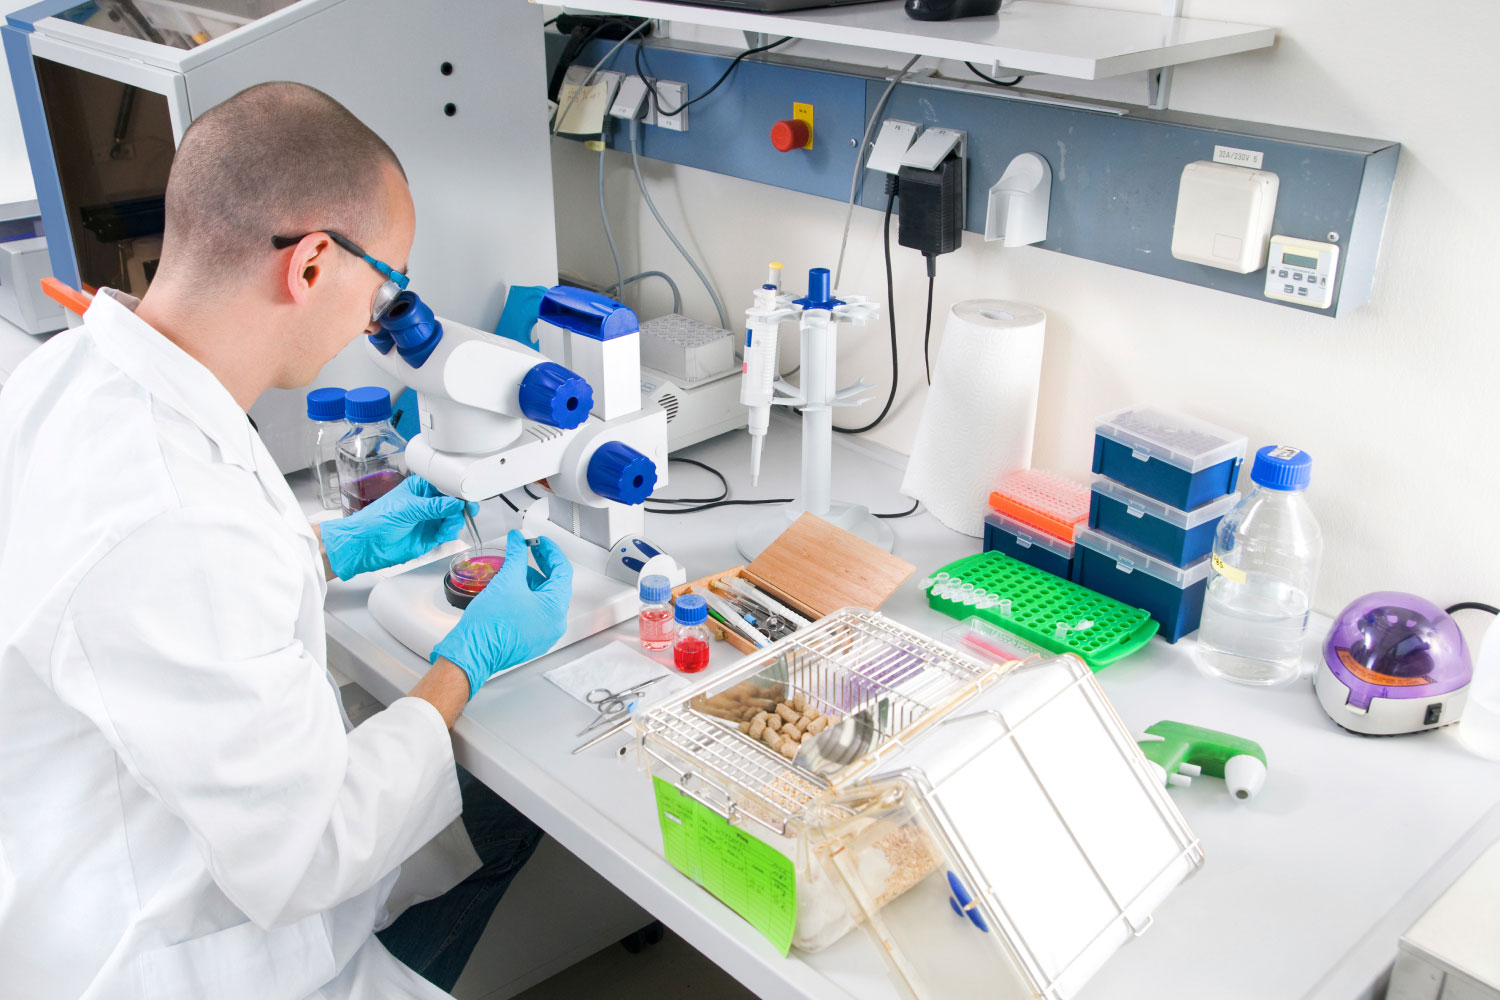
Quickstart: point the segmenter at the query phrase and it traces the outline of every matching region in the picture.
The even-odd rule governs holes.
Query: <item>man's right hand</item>
[[[573,572],[570,562],[555,543],[544,537],[536,545],[535,553],[540,572],[529,567],[527,543],[519,531],[511,530],[507,537],[505,564],[482,591],[474,597],[455,627],[436,645],[429,662],[446,659],[461,669],[469,680],[470,697],[494,674],[544,654],[561,638],[566,627]]]

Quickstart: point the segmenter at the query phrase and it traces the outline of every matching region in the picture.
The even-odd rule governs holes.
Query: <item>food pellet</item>
[[[747,731],[751,738],[760,739],[767,728],[764,719],[751,722],[750,727]]]
[[[815,736],[826,728],[828,724],[828,717],[819,717],[812,720],[805,731],[805,734],[809,736]]]
[[[803,712],[807,706],[807,698],[805,693],[799,691],[794,694],[791,704],[794,709],[799,713]]]
[[[777,731],[783,726],[783,719],[778,715],[772,715],[767,717],[766,724],[767,728],[772,731]]]
[[[787,724],[781,728],[782,735],[787,738],[800,741],[802,737],[802,732],[795,724]]]
[[[786,722],[791,723],[795,722],[801,713],[783,703],[776,706],[776,711],[781,718]]]
[[[739,723],[739,731],[749,734],[752,732],[752,725],[747,721],[743,721]]]
[[[784,756],[789,759],[795,758],[799,748],[799,744],[795,741],[791,740],[784,740],[777,749]]]

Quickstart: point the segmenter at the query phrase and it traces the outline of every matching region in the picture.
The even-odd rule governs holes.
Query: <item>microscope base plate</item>
[[[462,612],[450,605],[444,595],[442,582],[449,560],[439,559],[380,581],[370,593],[369,609],[374,619],[402,644],[426,660],[435,646],[456,624]],[[605,551],[596,549],[598,566],[583,563],[576,550],[568,553],[574,564],[574,579],[566,632],[553,649],[561,648],[636,616],[640,603],[637,588],[603,575]]]

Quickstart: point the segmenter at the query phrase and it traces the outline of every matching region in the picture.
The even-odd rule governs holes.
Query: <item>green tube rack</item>
[[[927,586],[929,607],[960,620],[976,616],[1053,652],[1078,654],[1094,672],[1142,648],[1160,627],[1147,612],[1102,595],[994,550],[956,560],[931,574],[944,573],[1011,602],[1009,617],[1002,616],[997,608],[981,609],[935,594],[937,583]],[[1062,640],[1055,636],[1058,624],[1073,626],[1084,619],[1094,623],[1089,629],[1068,631]]]

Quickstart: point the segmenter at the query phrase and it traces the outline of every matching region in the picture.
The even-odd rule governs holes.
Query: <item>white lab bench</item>
[[[1450,729],[1391,739],[1346,734],[1325,717],[1305,681],[1281,690],[1252,690],[1206,679],[1192,666],[1192,639],[1171,646],[1155,638],[1146,649],[1098,674],[1103,688],[1133,731],[1170,718],[1259,740],[1271,764],[1265,788],[1250,802],[1236,802],[1211,778],[1171,792],[1206,851],[1206,865],[1159,908],[1149,929],[1119,952],[1083,992],[1088,998],[1349,998],[1380,995],[1401,934],[1500,832],[1500,766],[1468,755]],[[618,756],[624,734],[575,757],[570,753],[591,713],[545,680],[545,670],[609,641],[634,638],[634,621],[492,679],[473,700],[453,730],[457,760],[533,819],[561,844],[759,996],[878,999],[897,995],[872,944],[856,931],[822,954],[781,957],[750,925],[670,866],[662,855],[653,796],[633,754]],[[372,577],[332,584],[326,605],[330,663],[386,702],[407,690],[427,665],[385,633],[365,608]],[[687,516],[648,515],[646,533],[685,564],[691,577],[742,562],[733,545],[734,526],[753,508],[727,507]],[[725,472],[738,498],[794,495],[798,436],[789,418],[772,424],[761,488],[749,491],[747,438],[728,434],[684,452]],[[834,497],[859,499],[881,513],[904,510],[910,502],[898,494],[900,457],[865,442],[839,437],[834,447]],[[978,549],[978,540],[958,535],[925,513],[892,521],[898,554],[925,572]],[[928,609],[913,577],[884,605],[884,613],[932,634],[952,626],[952,620]],[[715,493],[704,472],[676,464],[671,496]],[[482,534],[497,537],[515,516],[492,500],[478,518]],[[739,658],[734,649],[717,642],[708,671],[722,670]],[[588,907],[588,899],[564,899],[557,906]],[[295,484],[310,498],[305,476]]]
[[[1236,804],[1212,778],[1171,792],[1206,851],[1206,866],[1165,902],[1146,932],[1119,952],[1084,991],[1083,1000],[1310,997],[1331,1000],[1380,996],[1401,935],[1500,833],[1500,766],[1468,755],[1451,729],[1404,737],[1360,737],[1343,732],[1323,715],[1306,682],[1278,691],[1245,689],[1204,678],[1191,665],[1192,638],[1172,646],[1155,639],[1145,650],[1102,671],[1099,680],[1125,722],[1136,731],[1167,718],[1224,730],[1260,741],[1271,763],[1267,784],[1255,800]],[[492,679],[470,704],[454,730],[457,759],[606,879],[760,996],[879,1000],[897,995],[873,946],[857,931],[820,955],[781,957],[744,921],[671,867],[662,856],[651,790],[632,756],[616,756],[623,735],[578,756],[570,755],[589,712],[542,678],[549,667],[617,638],[633,639],[633,622]],[[364,605],[374,577],[332,584],[326,606],[330,664],[387,702],[408,689],[426,665],[377,625]],[[648,515],[646,531],[698,575],[741,562],[732,542],[735,525],[753,508],[730,507],[684,516]],[[745,435],[726,435],[685,452],[725,472],[739,497],[794,495],[799,444],[791,422],[773,420],[761,489],[747,488]],[[900,457],[867,443],[839,436],[834,447],[835,497],[860,499],[883,513],[910,506],[898,493]],[[924,513],[892,521],[899,554],[924,572],[978,549],[978,540],[955,534]],[[927,608],[913,578],[886,603],[884,613],[931,633],[950,627],[953,621]],[[0,320],[0,383],[40,342]],[[715,493],[706,474],[678,464],[671,495]],[[481,531],[498,537],[510,512],[493,500],[479,516]],[[722,670],[738,656],[719,642],[708,670]],[[304,501],[311,501],[310,477],[291,477]],[[589,899],[560,899],[558,907],[590,907]]]

